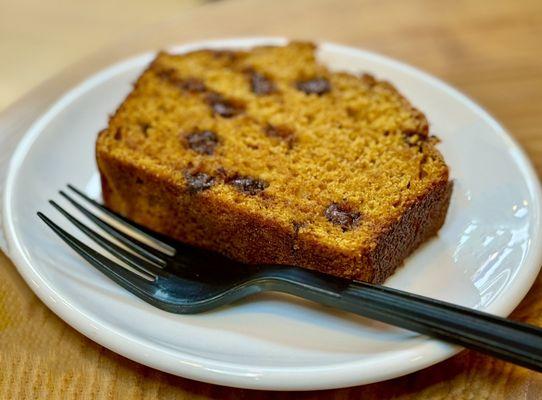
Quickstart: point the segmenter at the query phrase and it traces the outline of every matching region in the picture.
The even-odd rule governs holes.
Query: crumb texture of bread
[[[243,262],[297,265],[344,277],[378,283],[384,282],[419,244],[437,233],[445,219],[452,189],[448,168],[436,146],[438,139],[430,134],[426,117],[411,105],[392,85],[366,74],[360,75],[331,71],[316,59],[316,46],[303,42],[292,42],[287,45],[257,47],[249,51],[203,50],[180,55],[160,53],[136,82],[132,91],[110,120],[107,128],[98,135],[96,153],[105,204],[113,210],[153,230],[186,243],[216,251]]]

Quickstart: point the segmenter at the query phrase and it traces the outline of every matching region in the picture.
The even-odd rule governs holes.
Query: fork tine
[[[67,187],[88,202],[110,217],[121,226],[129,230],[139,236],[143,237],[151,243],[153,243],[151,247],[170,256],[174,256],[176,252],[175,248],[167,244],[153,236],[145,232],[117,215],[96,201],[87,196],[87,195],[69,183]]]
[[[122,287],[141,298],[146,299],[152,298],[151,294],[154,289],[153,282],[136,274],[117,264],[111,260],[97,252],[83,243],[61,228],[40,211],[36,214],[68,245],[93,266],[118,284]]]
[[[127,251],[106,238],[79,221],[54,201],[50,199],[49,203],[53,206],[64,216],[87,236],[99,245],[115,256],[122,260],[138,271],[146,275],[150,275],[153,278],[161,272],[161,269],[144,259]]]
[[[61,190],[59,193],[81,212],[105,231],[128,247],[133,251],[146,257],[162,267],[166,265],[166,261],[159,256],[164,254],[151,247],[139,242],[134,238],[119,230],[90,211],[88,210],[73,198]]]

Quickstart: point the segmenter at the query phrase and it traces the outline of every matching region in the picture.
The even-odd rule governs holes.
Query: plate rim
[[[199,381],[242,388],[274,390],[312,390],[337,388],[371,383],[404,375],[432,365],[456,354],[462,349],[430,338],[410,348],[381,354],[378,361],[366,361],[360,360],[314,367],[272,367],[256,368],[242,364],[219,361],[183,353],[183,358],[144,339],[102,323],[74,307],[41,276],[24,253],[21,242],[16,233],[16,224],[11,214],[13,193],[16,183],[16,176],[28,152],[44,127],[67,105],[94,87],[139,62],[152,58],[155,52],[146,52],[126,59],[99,70],[76,85],[62,95],[32,123],[18,144],[8,164],[3,203],[3,218],[9,254],[18,271],[36,295],[57,315],[76,330],[103,346],[132,360],[159,370]],[[533,166],[523,150],[511,135],[483,108],[456,89],[439,79],[417,68],[391,58],[366,50],[325,41],[320,41],[318,45],[334,52],[352,54],[365,59],[372,59],[402,70],[439,88],[465,105],[491,126],[497,135],[514,150],[514,159],[525,179],[529,193],[535,201],[532,216],[535,226],[534,244],[541,234],[541,218],[542,193],[539,180]],[[527,269],[513,282],[514,295],[505,302],[500,296],[484,310],[504,317],[508,315],[524,297],[538,275],[542,259],[542,246],[533,245],[531,252],[523,262]],[[177,46],[171,46],[167,49],[174,52],[182,52],[204,47],[229,47],[284,43],[288,39],[277,37],[246,37],[195,41]],[[369,376],[362,374],[370,366],[373,373]]]

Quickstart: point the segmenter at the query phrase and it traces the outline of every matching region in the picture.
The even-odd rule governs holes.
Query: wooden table
[[[0,52],[3,56],[0,65],[0,111],[36,85],[73,63],[111,43],[112,39],[142,29],[146,26],[181,14],[187,10],[204,2],[204,0],[160,0],[151,2],[147,0],[68,0],[0,0]]]
[[[41,86],[0,115],[0,128],[25,129],[30,121],[64,90],[96,69],[135,52],[203,38],[248,35],[277,35],[295,38],[324,39],[361,47],[389,55],[419,67],[451,83],[483,105],[505,125],[526,150],[540,173],[542,169],[542,60],[540,40],[542,36],[542,1],[496,1],[487,3],[475,1],[439,2],[420,0],[404,2],[384,1],[312,1],[304,0],[264,1],[248,0],[223,2],[199,7],[175,19],[138,34],[88,59]],[[134,363],[105,349],[82,336],[59,319],[36,298],[20,277],[9,260],[0,253],[0,398],[107,399],[121,398],[192,399],[218,398],[223,399],[299,398],[364,399],[542,399],[542,375],[468,351],[430,368],[395,380],[361,387],[323,392],[283,393],[244,391],[195,382],[165,374]],[[542,278],[539,277],[529,294],[513,314],[512,318],[542,326]]]

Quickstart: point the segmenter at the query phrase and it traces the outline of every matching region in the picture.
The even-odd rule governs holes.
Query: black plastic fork
[[[93,266],[121,286],[153,306],[172,313],[187,314],[204,312],[233,302],[259,292],[270,291],[282,292],[305,298],[324,305],[350,312],[476,350],[537,371],[542,371],[542,329],[475,310],[379,285],[347,280],[298,267],[270,265],[262,266],[244,265],[215,253],[172,241],[142,228],[109,210],[74,187],[68,184],[69,189],[84,201],[85,206],[73,196],[63,191],[58,192],[92,222],[114,239],[112,240],[86,225],[53,200],[49,202],[74,225],[114,258],[106,256],[80,241],[39,211],[38,216],[67,244]]]

